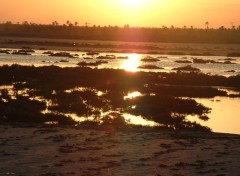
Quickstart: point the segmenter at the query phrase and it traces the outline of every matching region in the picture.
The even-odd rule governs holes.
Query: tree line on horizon
[[[209,28],[209,22],[204,23],[206,28],[195,28],[192,26],[189,27],[185,26],[181,28],[172,26],[171,27],[163,26],[158,28],[148,27],[130,27],[128,24],[123,27],[115,26],[97,26],[95,25],[89,26],[89,23],[85,23],[85,26],[79,26],[77,22],[72,23],[68,20],[65,24],[61,25],[56,21],[52,22],[52,24],[42,24],[30,23],[26,21],[22,23],[13,24],[12,22],[8,21],[4,23],[0,23],[0,36],[34,37],[44,38],[63,39],[95,40],[116,41],[150,42],[158,42],[181,43],[225,43],[240,44],[240,26],[237,27],[233,26],[229,28],[222,26],[218,28]]]

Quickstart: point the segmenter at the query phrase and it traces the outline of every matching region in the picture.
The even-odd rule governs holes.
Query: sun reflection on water
[[[218,97],[213,98],[215,99],[199,98],[194,99],[199,103],[203,104],[203,105],[212,109],[210,114],[208,114],[209,120],[207,121],[203,121],[199,119],[195,116],[187,115],[186,119],[192,122],[196,122],[201,124],[201,125],[210,127],[213,131],[214,132],[228,133],[235,134],[240,134],[239,124],[240,120],[239,118],[240,116],[240,110],[239,112],[240,106],[240,98]]]
[[[134,125],[145,126],[150,127],[154,127],[161,126],[161,124],[155,122],[150,120],[148,120],[141,116],[137,116],[132,114],[126,113],[122,113],[118,111],[110,111],[106,112],[102,112],[102,117],[106,116],[107,115],[112,117],[113,118],[119,117],[123,117],[125,120],[127,124]]]
[[[148,126],[152,127],[161,125],[153,121],[147,120],[140,116],[131,115],[131,114],[124,113],[123,116],[125,119],[126,120],[130,122],[128,123],[135,125]]]
[[[124,95],[124,100],[131,99],[133,99],[137,97],[142,96],[142,94],[140,92],[136,91],[134,92],[132,92],[128,93],[125,97]]]
[[[136,72],[140,69],[137,68],[140,66],[140,59],[141,61],[140,55],[136,54],[131,54],[127,55],[128,57],[128,59],[123,62],[122,67],[124,70],[132,72]]]

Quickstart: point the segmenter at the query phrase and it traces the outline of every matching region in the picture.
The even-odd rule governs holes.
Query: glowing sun
[[[147,2],[147,0],[121,0],[121,2],[122,2],[124,6],[131,8],[143,7]]]

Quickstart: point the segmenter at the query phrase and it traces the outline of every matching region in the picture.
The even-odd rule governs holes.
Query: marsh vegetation
[[[203,120],[207,120],[207,114],[212,110],[196,102],[193,98],[212,98],[216,96],[231,96],[226,91],[217,89],[211,86],[224,86],[239,87],[240,83],[240,76],[235,76],[229,77],[208,75],[197,72],[157,73],[151,73],[141,72],[133,73],[122,70],[82,68],[62,68],[54,66],[41,67],[13,65],[0,67],[0,83],[1,87],[0,100],[0,117],[2,121],[15,122],[30,122],[35,123],[56,122],[59,124],[77,125],[86,124],[91,118],[92,124],[99,125],[107,125],[111,124],[117,127],[129,126],[132,123],[124,118],[124,114],[129,114],[142,117],[142,118],[156,122],[161,127],[173,129],[200,130],[211,130],[207,127],[204,127],[197,123],[188,121],[185,117],[188,115],[194,115]],[[129,94],[131,98],[124,98]]]

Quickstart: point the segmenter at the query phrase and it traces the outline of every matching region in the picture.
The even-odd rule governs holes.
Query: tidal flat
[[[54,122],[58,124],[80,125],[89,121],[95,125],[106,125],[113,124],[117,127],[132,125],[130,116],[134,116],[146,120],[144,126],[153,126],[156,128],[168,128],[178,130],[184,130],[211,131],[211,128],[192,121],[187,120],[185,117],[190,115],[202,120],[207,121],[211,108],[197,102],[194,98],[210,98],[219,97],[240,98],[239,90],[240,80],[239,76],[233,76],[227,77],[214,75],[209,75],[197,72],[180,72],[175,73],[149,72],[127,72],[123,70],[105,69],[94,69],[86,67],[64,68],[53,66],[38,67],[30,66],[11,65],[0,67],[0,71],[1,97],[0,106],[2,110],[0,115],[2,120],[13,122],[22,122],[47,123]],[[235,93],[229,92],[225,89],[218,88],[221,87],[235,89]],[[153,125],[149,125],[150,121],[156,123]]]
[[[209,74],[192,70],[185,71],[181,70],[173,72],[130,71],[122,69],[88,67],[89,65],[74,67],[61,67],[54,65],[37,66],[31,65],[26,66],[13,63],[0,66],[0,156],[2,163],[0,167],[0,175],[34,175],[38,176],[67,175],[201,175],[236,175],[240,170],[238,165],[239,157],[239,129],[232,126],[239,123],[238,103],[240,95],[240,76],[236,74],[226,76]],[[125,56],[118,59],[129,59]],[[67,57],[60,60],[68,61]],[[25,58],[28,55],[20,55]],[[163,55],[161,59],[165,59]]]

